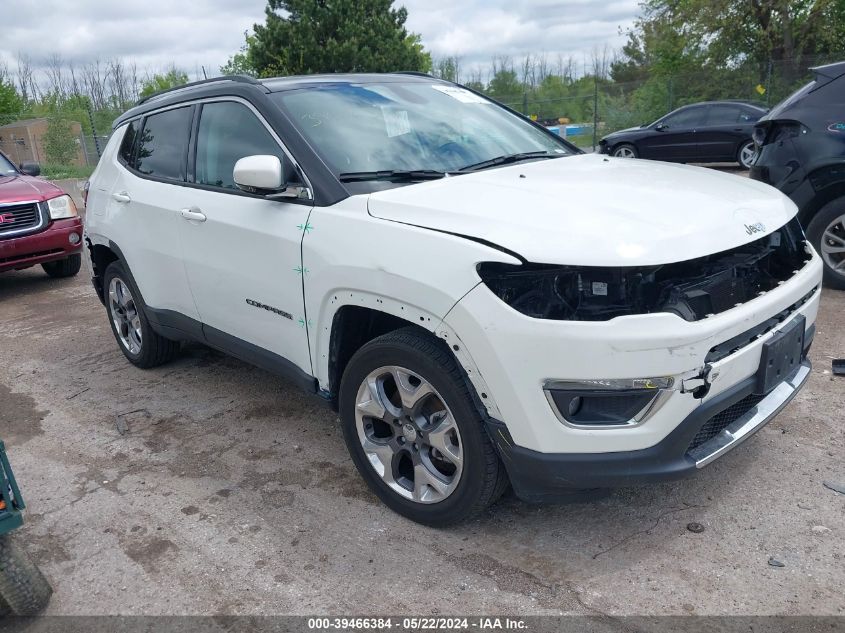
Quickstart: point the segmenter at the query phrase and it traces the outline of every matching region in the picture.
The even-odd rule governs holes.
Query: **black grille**
[[[710,440],[719,434],[719,433],[748,412],[763,400],[764,395],[759,395],[751,394],[720,412],[709,419],[701,428],[692,440],[688,450],[692,450]]]
[[[16,232],[23,229],[32,228],[36,227],[41,221],[40,210],[38,204],[34,203],[11,205],[4,205],[0,206],[0,237],[12,231]]]

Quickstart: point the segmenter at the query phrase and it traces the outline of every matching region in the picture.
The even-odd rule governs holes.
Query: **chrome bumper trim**
[[[804,360],[798,368],[787,378],[776,387],[762,400],[743,416],[734,422],[715,437],[689,452],[689,456],[694,460],[697,468],[702,468],[736,447],[765,425],[787,405],[804,385],[810,375],[811,367],[809,360]]]

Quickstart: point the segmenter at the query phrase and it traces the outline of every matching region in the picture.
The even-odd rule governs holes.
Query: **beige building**
[[[15,122],[0,127],[0,150],[16,164],[19,165],[24,162],[31,161],[43,164],[48,162],[44,147],[43,138],[47,131],[48,123],[48,118],[34,118]],[[82,144],[82,128],[80,123],[71,121],[71,129],[79,144],[77,155],[73,163],[79,166],[86,165],[85,153]]]

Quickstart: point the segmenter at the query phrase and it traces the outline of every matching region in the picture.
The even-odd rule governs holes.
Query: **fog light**
[[[79,235],[75,233],[71,233],[68,238],[70,243],[70,244],[75,245],[79,243],[81,239]]]
[[[641,423],[662,404],[664,398],[674,384],[673,378],[668,377],[614,380],[547,381],[543,386],[548,400],[560,421],[569,426],[580,428],[609,428],[623,426],[635,426]]]

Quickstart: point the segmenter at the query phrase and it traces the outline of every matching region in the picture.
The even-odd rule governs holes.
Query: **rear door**
[[[713,104],[708,107],[706,123],[699,129],[697,135],[700,158],[701,162],[731,162],[737,160],[737,151],[741,142],[750,138],[754,121],[750,121],[745,107],[740,104]]]
[[[312,206],[308,201],[275,200],[242,192],[233,182],[233,168],[238,159],[252,155],[276,155],[283,161],[292,162],[272,129],[248,102],[233,97],[202,103],[192,148],[195,156],[189,199],[183,201],[184,216],[178,221],[189,282],[208,342],[272,370],[288,361],[306,373],[311,373],[303,295],[303,276],[308,273],[301,268],[301,242]]]
[[[198,313],[190,292],[181,256],[181,246],[179,240],[180,210],[190,199],[190,190],[184,186],[187,174],[187,154],[194,106],[181,106],[157,112],[130,122],[127,126],[117,156],[119,167],[108,183],[109,191],[98,193],[105,201],[107,236],[121,251],[147,306],[152,309],[175,312],[196,320]]]
[[[640,143],[640,157],[658,160],[673,161],[679,162],[691,160],[696,155],[697,131],[706,121],[706,106],[700,105],[694,105],[682,108],[668,115],[653,125],[651,134]]]

